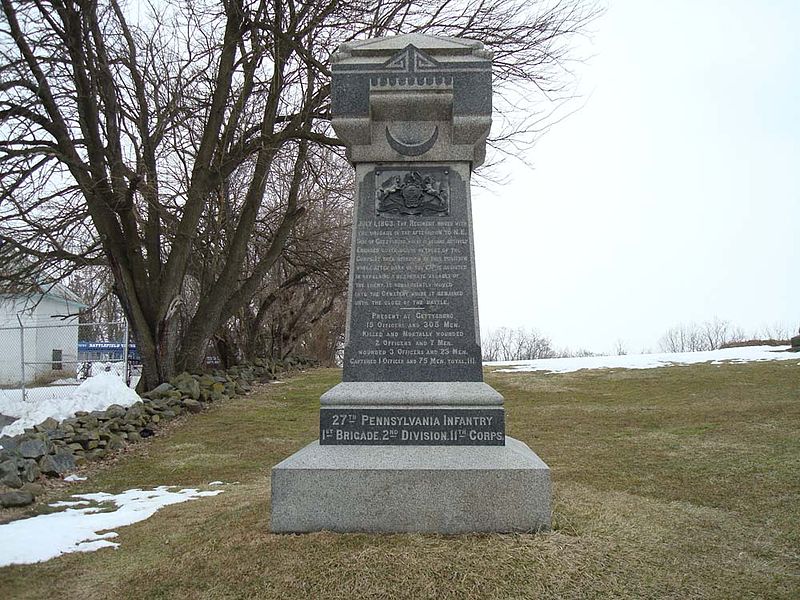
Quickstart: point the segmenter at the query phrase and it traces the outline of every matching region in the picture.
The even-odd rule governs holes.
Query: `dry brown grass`
[[[213,408],[101,470],[73,491],[120,491],[131,487],[167,484],[203,486],[216,478],[230,483],[219,496],[165,508],[149,520],[119,530],[120,549],[69,555],[40,564],[0,569],[2,598],[78,597],[83,598],[510,598],[800,598],[800,518],[800,366],[792,363],[676,367],[645,371],[597,371],[560,375],[491,373],[488,378],[507,398],[509,434],[524,440],[552,466],[555,483],[554,532],[537,535],[272,535],[268,528],[270,467],[316,436],[318,396],[338,379],[338,371],[317,371]]]

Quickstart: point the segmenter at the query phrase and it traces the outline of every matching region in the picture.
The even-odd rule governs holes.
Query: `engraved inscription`
[[[505,445],[504,411],[500,409],[394,409],[349,408],[322,408],[320,412],[320,445]]]
[[[433,215],[444,216],[448,215],[449,201],[449,193],[448,170],[423,174],[417,171],[376,171],[376,211],[377,215],[402,215],[425,216]]]
[[[351,277],[351,314],[344,360],[343,381],[482,381],[480,350],[476,338],[472,261],[465,185],[461,177],[445,167],[421,167],[413,171],[381,168],[379,175],[368,175],[362,189],[363,198],[354,229],[354,253]],[[377,201],[417,209],[426,204],[446,207],[447,214],[376,214],[372,198]]]

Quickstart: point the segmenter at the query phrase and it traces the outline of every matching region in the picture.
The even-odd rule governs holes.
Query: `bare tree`
[[[570,347],[566,347],[561,349],[556,352],[555,357],[560,358],[588,357],[597,356],[597,354],[585,348],[580,348],[574,351],[569,348]]]
[[[497,334],[493,331],[486,334],[482,335],[481,343],[482,359],[485,362],[493,362],[501,360],[500,355],[501,357],[500,347]]]
[[[118,0],[64,2],[0,0],[5,18],[0,30],[0,240],[4,248],[4,271],[17,280],[34,277],[56,279],[86,265],[108,265],[113,275],[115,292],[133,329],[144,367],[141,387],[153,387],[179,370],[197,368],[212,337],[248,305],[280,258],[305,210],[299,194],[313,153],[336,152],[339,142],[329,133],[329,54],[342,42],[393,33],[423,32],[479,38],[495,50],[495,75],[510,116],[535,112],[536,103],[560,94],[569,75],[569,44],[600,13],[589,0],[526,3],[500,0],[477,2],[387,0],[379,3],[327,1],[318,2],[225,0],[202,3],[167,2],[151,5],[151,15],[134,19]],[[537,128],[513,118],[510,131],[528,135]],[[512,94],[526,83],[541,93]],[[506,130],[499,140],[512,144],[516,139]]]
[[[340,164],[338,170],[331,164],[319,164],[313,169],[314,177],[326,179],[308,188],[304,201],[307,210],[303,220],[296,225],[285,247],[282,258],[266,277],[264,286],[255,294],[250,304],[223,328],[225,332],[219,335],[227,348],[243,358],[250,359],[265,355],[281,361],[291,354],[303,354],[327,365],[333,365],[343,337],[350,241],[351,169]]]
[[[124,322],[125,316],[118,299],[113,292],[114,283],[109,270],[104,267],[88,267],[72,273],[68,280],[68,288],[78,296],[87,307],[80,311],[79,323],[90,325],[79,327],[79,341],[121,341],[124,337]]]
[[[760,337],[765,340],[788,340],[797,333],[797,329],[792,327],[785,323],[775,322],[774,323],[763,326],[760,332],[757,332],[756,337]]]
[[[659,340],[659,347],[662,352],[691,352],[715,350],[733,342],[741,342],[745,336],[740,328],[733,327],[730,322],[715,317],[701,324],[694,323],[680,324],[669,329]]]
[[[531,360],[556,357],[556,354],[552,347],[551,340],[532,329],[526,329],[521,327],[514,329],[502,327],[485,334],[482,339],[482,353],[484,361],[504,361]]]
[[[681,324],[672,327],[663,334],[658,343],[659,349],[663,352],[681,352],[694,351],[700,349],[694,346],[698,337],[686,324]]]

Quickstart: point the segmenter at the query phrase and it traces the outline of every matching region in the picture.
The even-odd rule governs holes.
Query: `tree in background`
[[[563,92],[570,77],[569,52],[573,37],[582,34],[600,11],[588,0],[545,2],[433,2],[247,1],[167,2],[151,5],[152,14],[142,15],[117,0],[50,2],[0,0],[5,20],[0,29],[0,241],[10,278],[54,280],[86,266],[107,266],[113,275],[114,291],[131,325],[143,364],[142,388],[151,388],[180,370],[197,370],[209,344],[228,322],[253,309],[268,274],[278,272],[293,233],[308,211],[301,198],[304,185],[315,186],[320,178],[309,166],[312,156],[321,164],[339,161],[339,144],[329,130],[329,56],[341,42],[396,33],[420,32],[478,38],[494,50],[500,122],[507,118],[495,141],[513,146],[541,128],[541,122],[520,115],[540,115],[538,108]],[[312,319],[329,305],[310,307],[294,289],[291,296],[299,311],[285,317],[290,326],[298,313]],[[279,287],[295,276],[291,268],[273,282]]]
[[[532,329],[527,329],[520,327],[515,329],[502,327],[487,333],[481,340],[483,360],[487,362],[498,361],[532,360],[546,358],[554,358],[558,355],[552,346],[551,340]]]
[[[265,278],[264,283],[246,306],[217,332],[214,340],[217,352],[224,364],[266,356],[281,361],[291,354],[302,354],[328,366],[334,364],[343,339],[350,241],[351,214],[352,170],[347,164],[332,164],[312,159],[308,163],[313,175],[314,186],[306,186],[302,197],[306,213],[293,229],[285,246],[282,257]]]
[[[776,322],[771,324],[765,325],[758,331],[754,337],[758,337],[764,340],[787,341],[789,340],[798,333],[798,329],[797,325],[791,326],[785,323]]]
[[[79,341],[88,342],[122,342],[125,334],[125,316],[118,299],[113,292],[114,283],[109,270],[104,267],[87,267],[78,271],[73,272],[68,278],[67,287],[78,296],[88,307],[80,311]]]
[[[730,322],[716,317],[701,324],[694,323],[677,325],[669,329],[659,340],[659,347],[662,352],[687,352],[706,351],[718,349],[730,343],[743,341],[747,338],[741,328],[731,326]]]
[[[789,344],[794,328],[782,323],[775,323],[764,326],[748,335],[741,327],[734,326],[728,321],[716,317],[701,324],[694,323],[680,324],[669,329],[659,340],[659,349],[663,352],[685,352],[706,351],[729,347],[751,345],[778,345]]]

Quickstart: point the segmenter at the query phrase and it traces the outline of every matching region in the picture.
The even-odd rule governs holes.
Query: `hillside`
[[[116,529],[118,548],[65,555],[43,563],[0,568],[0,586],[8,598],[47,597],[58,580],[59,594],[89,598],[136,596],[158,598],[597,598],[620,597],[685,598],[794,598],[800,595],[798,567],[800,504],[800,357],[796,360],[726,364],[708,363],[647,369],[599,369],[557,374],[487,370],[487,380],[506,396],[508,433],[528,443],[552,468],[555,483],[554,532],[534,535],[472,535],[451,537],[422,535],[273,535],[268,531],[269,468],[316,437],[318,396],[341,377],[337,370],[316,370],[214,407],[134,447],[132,452],[84,473],[89,479],[51,492],[51,500],[66,500],[71,493],[109,492],[168,485],[223,491],[218,495],[164,508],[148,520]]]

